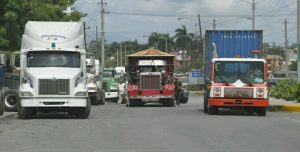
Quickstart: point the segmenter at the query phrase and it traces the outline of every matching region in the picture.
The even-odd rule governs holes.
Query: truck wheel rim
[[[11,94],[10,94],[6,96],[5,99],[5,105],[8,107],[14,107],[17,103],[17,97],[15,95]]]

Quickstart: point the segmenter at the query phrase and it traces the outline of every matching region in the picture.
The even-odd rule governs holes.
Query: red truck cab
[[[204,95],[204,112],[210,114],[214,114],[218,112],[219,108],[232,109],[243,109],[247,111],[252,113],[254,112],[262,116],[266,116],[266,109],[269,105],[267,83],[267,64],[264,59],[242,58],[215,58],[211,60],[210,71],[210,80],[206,84]]]

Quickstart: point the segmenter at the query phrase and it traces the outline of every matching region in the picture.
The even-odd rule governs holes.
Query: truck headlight
[[[162,88],[165,90],[169,90],[169,85],[166,85]]]
[[[22,96],[32,96],[34,95],[30,92],[26,91],[23,92],[22,90],[21,95]]]
[[[263,98],[264,96],[264,89],[260,88],[255,89],[257,90],[257,98]]]
[[[265,91],[261,88],[257,88],[257,93],[259,94],[263,94],[264,92]]]
[[[91,86],[87,88],[89,89],[87,90],[97,90],[96,86]]]
[[[214,92],[219,93],[221,90],[221,88],[217,87],[215,87],[214,90]]]
[[[77,96],[87,96],[87,92],[78,92],[74,95]]]
[[[221,88],[220,87],[216,87],[212,90],[214,90],[214,96],[216,97],[220,97],[221,95]]]

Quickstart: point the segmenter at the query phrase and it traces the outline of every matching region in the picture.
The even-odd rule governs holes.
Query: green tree
[[[24,27],[27,21],[76,21],[81,20],[79,19],[85,15],[77,11],[69,13],[65,13],[64,11],[67,7],[72,5],[76,0],[26,0],[22,1],[18,0],[4,0],[8,2],[0,6],[5,6],[6,10],[4,17],[4,21],[1,25],[5,27],[5,34],[4,36],[0,34],[0,39],[3,38],[8,40],[8,45],[2,45],[5,49],[12,50],[16,50],[20,49],[21,37],[24,30]],[[1,43],[0,46],[1,48]]]
[[[173,51],[175,47],[174,46],[175,42],[174,44],[173,38],[171,38],[169,34],[163,34],[154,32],[152,33],[151,34],[148,39],[149,47],[153,47],[158,49],[159,50],[166,51],[166,44],[167,46],[168,52]]]
[[[4,17],[7,10],[6,8],[7,4],[7,0],[1,0],[0,3],[0,51],[3,50],[3,49],[8,47],[9,41],[5,38],[6,30],[5,25],[4,27],[5,22]]]
[[[183,50],[189,50],[191,48],[192,42],[194,38],[195,37],[193,33],[188,33],[185,24],[184,26],[183,24],[181,28],[177,28],[175,31],[175,43],[178,49]]]

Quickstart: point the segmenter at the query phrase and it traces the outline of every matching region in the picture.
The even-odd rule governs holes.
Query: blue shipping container
[[[210,72],[209,70],[210,62],[212,58],[212,43],[215,43],[217,48],[218,58],[232,58],[236,56],[240,56],[242,58],[252,57],[251,51],[256,50],[262,50],[263,46],[263,31],[261,30],[206,30],[205,37],[205,71],[204,71],[206,76],[209,76]]]

